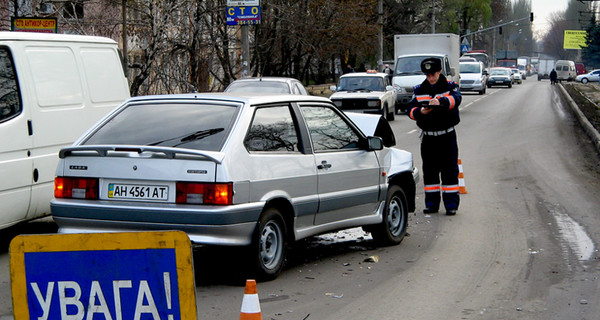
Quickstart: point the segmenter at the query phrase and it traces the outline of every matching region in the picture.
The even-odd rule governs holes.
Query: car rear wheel
[[[276,278],[280,273],[283,268],[287,247],[287,236],[285,223],[282,215],[278,209],[274,208],[267,208],[261,215],[256,233],[250,250],[252,254],[251,260],[254,264],[255,276],[260,280],[271,280]]]
[[[406,197],[404,191],[398,185],[392,185],[388,191],[387,198],[384,210],[383,219],[382,223],[366,228],[366,231],[371,232],[374,240],[383,245],[394,245],[398,244],[402,241],[406,234],[408,222],[408,209]]]

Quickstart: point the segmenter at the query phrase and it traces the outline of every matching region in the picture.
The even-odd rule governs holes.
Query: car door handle
[[[327,169],[331,168],[331,164],[327,163],[327,161],[325,160],[323,160],[320,165],[317,166],[318,169]]]

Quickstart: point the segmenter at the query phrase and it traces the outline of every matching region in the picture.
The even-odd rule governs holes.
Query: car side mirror
[[[456,71],[454,67],[450,67],[450,75],[452,76],[456,75]]]
[[[366,147],[367,151],[373,151],[382,150],[383,148],[383,139],[379,137],[370,136],[366,138]]]
[[[394,87],[390,85],[389,85],[387,86],[386,87],[386,91],[390,91],[394,90]]]
[[[330,86],[330,90],[334,92],[337,91],[337,87],[335,86]]]

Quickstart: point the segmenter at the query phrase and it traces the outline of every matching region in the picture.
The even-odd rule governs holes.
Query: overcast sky
[[[564,11],[567,7],[569,0],[532,0],[531,6],[534,13],[533,31],[536,35],[540,34],[545,33],[544,31],[548,29],[550,25],[548,20],[552,13],[560,11]]]

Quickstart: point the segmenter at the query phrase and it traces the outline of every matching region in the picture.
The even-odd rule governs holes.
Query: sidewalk
[[[568,102],[585,131],[588,135],[595,146],[599,154],[600,152],[600,84],[596,83],[591,83],[585,84],[574,82],[559,84],[560,91]]]

